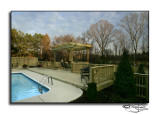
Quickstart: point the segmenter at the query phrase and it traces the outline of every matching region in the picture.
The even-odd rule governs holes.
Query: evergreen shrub
[[[114,89],[116,93],[122,97],[127,98],[135,96],[136,92],[136,90],[134,80],[134,76],[132,68],[130,64],[129,59],[128,51],[125,49],[123,53],[123,55],[120,62],[116,72],[115,71],[115,76],[116,78],[114,84]]]
[[[92,102],[96,101],[97,97],[97,88],[96,83],[92,83],[94,82],[88,84],[87,95],[88,101]]]
[[[141,63],[138,68],[137,73],[145,74],[144,67],[143,63]]]

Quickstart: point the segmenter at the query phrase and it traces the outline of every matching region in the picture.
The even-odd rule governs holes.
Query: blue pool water
[[[11,102],[13,102],[24,99],[35,96],[41,94],[38,89],[38,83],[29,78],[23,74],[21,73],[12,73],[11,78]],[[49,91],[49,89],[45,87],[42,87],[42,93],[45,93]]]

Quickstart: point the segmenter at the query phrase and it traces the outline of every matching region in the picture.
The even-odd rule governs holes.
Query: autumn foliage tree
[[[38,34],[36,33],[33,35],[27,33],[25,34],[21,31],[19,30],[18,32],[17,30],[13,28],[12,30],[11,28],[11,56],[21,56],[19,57],[23,56],[25,57],[30,55],[34,56],[38,56],[40,52],[40,47],[43,35],[42,34]]]
[[[18,41],[17,42],[18,38],[17,40],[18,33],[16,29],[11,29],[11,55],[15,55],[19,52],[18,51],[17,45]]]
[[[25,39],[25,35],[22,31],[18,31],[18,33],[16,29],[12,29],[11,32],[11,51],[12,49],[11,53],[13,56],[13,54],[17,56],[27,56],[28,54],[28,49],[27,51],[28,47],[28,43],[26,37]]]
[[[50,39],[48,35],[49,34],[47,34],[43,36],[41,42],[41,56],[43,60],[50,60],[51,58],[50,44]]]
[[[43,50],[49,50],[50,48],[50,39],[48,35],[49,34],[47,34],[43,36],[42,39],[41,43],[42,49]]]
[[[45,35],[35,33],[33,36],[33,42],[32,43],[34,47],[34,55],[36,56],[40,56],[41,46],[42,37]]]

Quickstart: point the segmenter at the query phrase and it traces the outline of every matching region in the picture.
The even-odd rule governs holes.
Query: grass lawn
[[[70,102],[73,103],[148,103],[146,100],[138,97],[131,98],[125,99],[127,98],[123,98],[116,94],[115,93],[113,90],[113,86],[112,86],[110,87],[109,87],[101,91],[97,92],[97,99],[96,97],[95,101],[89,101],[87,97],[86,91],[83,91],[83,95],[79,98],[74,101]]]

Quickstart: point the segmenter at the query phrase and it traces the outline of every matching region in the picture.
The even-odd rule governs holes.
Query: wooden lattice
[[[136,73],[134,74],[135,78],[136,90],[138,96],[143,98],[147,98],[149,94],[149,87],[148,89],[149,85],[149,79],[148,81],[149,77],[148,79],[148,74],[142,74]]]

